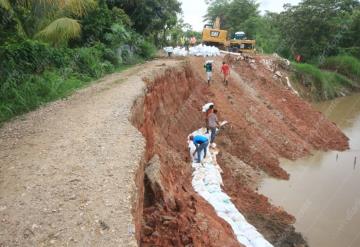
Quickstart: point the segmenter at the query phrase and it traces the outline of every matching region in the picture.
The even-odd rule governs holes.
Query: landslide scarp
[[[266,197],[257,193],[256,188],[261,177],[267,175],[287,180],[288,175],[279,165],[279,157],[295,159],[309,154],[312,149],[337,149],[342,150],[347,147],[347,139],[336,126],[325,119],[326,118],[293,93],[258,64],[256,70],[244,61],[234,69],[229,88],[221,84],[221,77],[215,70],[213,86],[209,87],[204,83],[205,76],[202,72],[203,58],[190,58],[179,67],[168,67],[152,77],[146,79],[147,88],[142,98],[135,103],[132,122],[142,133],[147,140],[142,181],[144,194],[142,216],[138,226],[138,236],[141,246],[242,246],[237,242],[229,225],[218,217],[212,207],[195,193],[191,185],[192,173],[186,142],[188,134],[204,125],[204,117],[200,107],[208,102],[214,102],[219,111],[219,118],[228,120],[230,124],[222,131],[217,140],[217,144],[220,149],[219,162],[223,170],[224,189],[241,213],[275,246],[287,247],[294,246],[306,246],[305,239],[292,227],[296,219],[280,208],[272,205]],[[216,59],[214,64],[220,66],[222,60]]]

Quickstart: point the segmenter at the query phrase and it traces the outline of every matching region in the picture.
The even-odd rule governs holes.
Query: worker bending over
[[[193,142],[196,147],[196,149],[193,154],[194,158],[197,152],[197,160],[194,162],[199,163],[201,162],[201,152],[204,151],[204,155],[203,158],[205,159],[207,154],[207,150],[209,143],[209,141],[207,137],[200,135],[192,136],[194,135],[190,136],[190,140]]]

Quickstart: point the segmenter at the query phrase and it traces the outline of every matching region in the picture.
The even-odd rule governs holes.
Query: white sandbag
[[[211,106],[214,106],[214,103],[209,103],[205,104],[202,108],[202,112],[204,112],[204,113],[208,111]]]
[[[163,48],[165,52],[169,53],[170,51],[172,53],[174,50],[174,48],[172,47],[165,47]]]
[[[273,247],[256,229],[255,227],[248,223],[243,215],[238,210],[232,202],[230,197],[223,192],[221,187],[223,182],[221,175],[221,168],[219,168],[216,162],[216,155],[218,154],[211,149],[207,149],[208,154],[206,158],[202,163],[203,164],[193,162],[192,166],[194,170],[192,184],[195,191],[203,198],[213,206],[218,216],[225,220],[232,228],[237,239],[241,244],[247,247]],[[209,138],[209,134],[206,135],[204,129],[199,129],[190,135],[205,135]],[[195,146],[192,142],[188,140],[189,149],[192,155],[195,150]],[[203,111],[209,107],[213,103],[209,103],[203,107]]]

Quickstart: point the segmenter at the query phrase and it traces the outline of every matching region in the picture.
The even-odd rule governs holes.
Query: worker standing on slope
[[[215,109],[209,114],[208,119],[208,127],[209,127],[211,132],[210,143],[213,144],[216,136],[217,127],[220,126],[219,121],[218,123],[217,112],[219,112]]]
[[[196,149],[194,153],[193,154],[194,157],[197,152],[197,157],[198,157],[196,161],[194,162],[199,163],[201,162],[201,155],[202,151],[204,151],[204,155],[203,157],[205,160],[207,153],[207,149],[209,142],[208,138],[206,136],[198,135],[196,136],[190,136],[190,140],[193,142],[196,147]]]
[[[228,86],[228,78],[230,75],[230,68],[228,64],[224,61],[222,66],[221,69],[221,73],[223,74],[224,82],[225,86]]]
[[[209,105],[208,109],[205,109],[205,118],[206,134],[210,133],[209,132],[209,115],[213,112],[214,106],[214,104],[210,104],[212,105]]]
[[[208,83],[209,87],[210,86],[210,82],[212,78],[212,73],[213,67],[212,63],[214,62],[211,61],[206,61],[206,64],[205,62],[204,67],[206,71]]]

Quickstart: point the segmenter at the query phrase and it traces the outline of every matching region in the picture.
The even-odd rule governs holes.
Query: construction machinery
[[[217,17],[214,23],[205,25],[202,34],[202,44],[210,46],[215,46],[222,50],[224,50],[239,53],[255,53],[256,49],[255,50],[256,40],[247,40],[245,32],[236,32],[231,39],[228,39],[228,30],[221,30],[221,21],[220,17]]]
[[[229,50],[236,53],[255,53],[256,51],[256,47],[255,49],[256,43],[256,41],[254,40],[250,40],[246,38],[246,34],[243,32],[236,32],[232,39],[229,40],[230,44],[228,50]]]
[[[220,25],[220,17],[217,17],[214,24],[206,24],[204,27],[202,35],[202,43],[209,46],[215,46],[219,48],[220,49],[226,49],[229,45],[229,43],[227,39],[228,35],[228,31],[224,30],[221,30]]]

